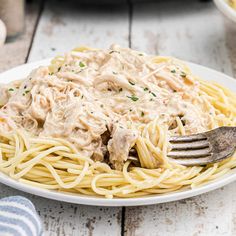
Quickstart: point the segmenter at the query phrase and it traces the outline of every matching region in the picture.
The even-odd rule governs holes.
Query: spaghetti
[[[171,135],[183,135],[206,131],[221,126],[236,126],[236,95],[229,90],[213,82],[207,82],[193,76],[185,64],[177,59],[162,57],[151,56],[115,45],[110,50],[95,50],[87,48],[77,48],[64,57],[56,57],[50,66],[37,69],[27,79],[2,86],[0,102],[2,106],[0,113],[0,170],[12,178],[24,183],[42,188],[91,195],[103,196],[107,198],[118,197],[134,197],[171,192],[186,187],[196,187],[220,177],[236,166],[236,155],[221,162],[202,166],[186,167],[175,163],[168,159],[167,154],[170,147],[168,140]],[[132,156],[138,157],[140,163],[132,162]]]

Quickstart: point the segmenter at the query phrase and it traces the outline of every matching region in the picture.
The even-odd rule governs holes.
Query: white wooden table
[[[79,5],[78,2],[48,0],[42,2],[32,1],[27,6],[27,13],[26,17],[27,25],[26,31],[17,41],[6,44],[0,51],[0,70],[2,71],[20,64],[53,56],[56,54],[65,52],[78,45],[86,45],[105,48],[114,43],[155,54],[171,55],[208,66],[232,76],[236,77],[236,27],[219,13],[212,2],[206,2],[195,0],[171,0],[151,2],[133,2],[125,0],[120,4],[89,6],[91,5]],[[190,235],[194,236],[203,235],[236,235],[236,182],[221,189],[189,199],[175,202],[144,207],[123,207],[116,208],[84,206],[57,202],[28,194],[0,185],[0,197],[12,195],[24,195],[34,202],[44,224],[46,235],[83,236],[81,235],[98,236],[125,235],[131,236],[156,235],[165,236],[174,235],[181,236]]]

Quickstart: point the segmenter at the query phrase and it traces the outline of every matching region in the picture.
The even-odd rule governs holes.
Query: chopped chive
[[[131,81],[128,82],[132,85],[135,85],[135,83]]]
[[[170,71],[172,72],[170,73],[176,73],[176,70],[174,69]]]
[[[14,89],[13,88],[9,88],[9,91],[14,91]]]
[[[30,90],[26,90],[25,93],[26,94],[30,92]]]
[[[126,97],[130,98],[132,101],[136,101],[140,99],[134,95],[130,96],[132,97],[128,96]]]
[[[145,86],[144,91],[148,91],[148,88],[146,87]]]
[[[58,67],[58,73],[61,69],[61,67]]]
[[[81,98],[82,100],[84,97],[84,95],[82,95]]]
[[[144,116],[144,112],[142,110],[141,114],[142,118]]]
[[[81,67],[85,67],[85,64],[83,62],[79,62],[79,66]]]

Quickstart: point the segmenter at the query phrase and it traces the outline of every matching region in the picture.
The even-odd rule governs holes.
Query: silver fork
[[[207,132],[192,135],[171,137],[169,141],[171,145],[171,150],[168,154],[168,157],[175,162],[179,164],[187,166],[200,165],[204,165],[212,163],[218,162],[232,156],[236,149],[236,127],[220,127]]]

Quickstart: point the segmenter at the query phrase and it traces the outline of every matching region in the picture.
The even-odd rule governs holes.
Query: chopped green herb
[[[102,108],[105,106],[102,104],[99,106]]]
[[[143,56],[143,54],[141,53],[137,54],[140,56]]]
[[[144,116],[144,112],[142,110],[141,115],[142,118]]]
[[[145,86],[144,91],[148,91],[148,88],[146,87]]]
[[[13,88],[9,88],[9,91],[14,91],[14,89]]]
[[[126,97],[130,98],[132,101],[136,101],[140,99],[134,95],[130,96],[132,97],[128,96]]]
[[[119,92],[122,92],[123,90],[123,88],[121,88],[120,87]]]
[[[115,75],[119,74],[118,73],[113,71],[112,73]]]
[[[135,85],[135,83],[131,81],[128,82],[132,85]]]
[[[61,69],[61,67],[58,67],[58,73]]]
[[[174,69],[170,71],[172,72],[170,73],[176,73],[176,70]]]
[[[72,72],[74,72],[76,71],[72,69]]]
[[[81,98],[82,100],[84,97],[84,95],[82,95]]]
[[[121,53],[118,51],[113,50],[109,52],[109,54],[116,53]]]
[[[53,72],[52,72],[50,73],[49,74],[49,75],[53,75]]]
[[[25,96],[25,93],[21,94],[24,96]]]
[[[83,62],[79,62],[79,66],[81,67],[85,67],[85,64]]]
[[[155,98],[156,96],[156,94],[152,92],[151,93]]]
[[[180,75],[182,77],[186,77],[186,73],[182,71]]]
[[[30,90],[26,90],[25,93],[26,94],[30,92]]]

